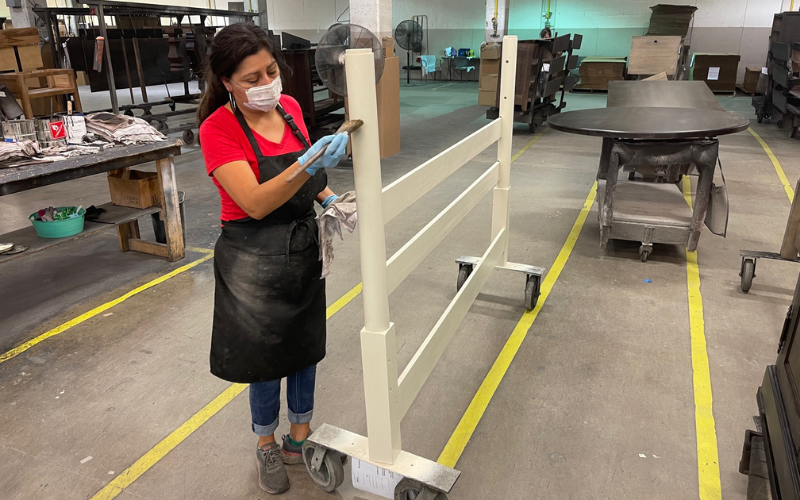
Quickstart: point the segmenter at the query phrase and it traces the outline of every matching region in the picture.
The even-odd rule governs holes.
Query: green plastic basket
[[[30,215],[29,219],[32,223],[37,235],[43,238],[61,238],[73,236],[82,232],[84,228],[85,218],[85,209],[82,208],[78,213],[78,217],[65,220],[44,222],[34,220],[38,215],[38,211]],[[76,208],[74,207],[56,207],[60,210],[68,208]]]

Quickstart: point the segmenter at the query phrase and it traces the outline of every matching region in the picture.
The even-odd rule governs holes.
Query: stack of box
[[[497,102],[497,95],[499,88],[499,75],[500,69],[501,47],[501,43],[492,43],[488,44],[484,42],[481,46],[480,61],[480,71],[479,94],[478,105],[483,106],[496,106]]]
[[[675,36],[686,37],[692,17],[697,8],[696,6],[676,5],[666,5],[661,4],[651,7],[652,12],[648,31],[645,35],[652,36]]]
[[[695,53],[692,58],[691,71],[691,80],[703,80],[713,92],[735,92],[738,67],[740,55],[736,54],[722,53]]]
[[[752,94],[758,93],[758,83],[762,70],[760,67],[747,67],[745,71],[744,81],[740,87],[743,91]]]
[[[625,80],[626,57],[586,57],[581,63],[579,69],[580,83],[574,87],[577,89],[596,90],[608,90],[608,81]]]

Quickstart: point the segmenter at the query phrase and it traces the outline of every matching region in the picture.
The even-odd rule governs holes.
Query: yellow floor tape
[[[548,272],[541,286],[541,295],[534,310],[524,313],[477,392],[438,459],[440,464],[453,468],[457,463],[510,365],[553,288],[572,252],[596,197],[597,183],[595,182],[585,201],[584,205],[554,263]],[[536,141],[536,137],[530,144]]]
[[[176,269],[126,293],[120,297],[97,307],[38,336],[0,355],[0,363],[7,361],[48,339],[60,334],[73,327],[84,322],[142,292],[168,280],[202,263],[207,261],[213,257],[213,252],[207,254],[203,257]]]
[[[686,261],[689,312],[690,318],[691,356],[693,374],[693,391],[694,395],[699,495],[700,500],[721,500],[721,485],[719,465],[717,437],[713,412],[713,402],[708,354],[704,326],[703,304],[700,288],[700,276],[697,252],[685,251]],[[688,176],[683,176],[683,195],[690,208],[693,206],[690,180]]]
[[[771,149],[761,137],[752,128],[748,128],[748,130],[756,139],[760,144],[771,161],[788,197],[790,202],[793,202],[794,195],[794,191],[785,174],[777,158],[774,154]]]

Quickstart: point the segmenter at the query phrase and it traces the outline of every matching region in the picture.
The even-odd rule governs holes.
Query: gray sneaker
[[[303,463],[302,448],[302,444],[306,441],[304,440],[298,447],[292,444],[289,439],[289,434],[282,436],[282,441],[281,453],[284,464],[289,465],[294,465]],[[312,432],[310,430],[308,436],[310,436]]]
[[[257,466],[259,477],[259,486],[265,491],[271,494],[275,495],[283,493],[288,490],[290,485],[288,475],[282,459],[280,446],[275,442],[257,448]]]

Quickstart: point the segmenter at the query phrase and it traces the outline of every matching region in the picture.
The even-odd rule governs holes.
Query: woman
[[[253,432],[258,436],[257,459],[260,487],[273,495],[288,491],[289,481],[284,464],[302,463],[302,444],[308,436],[313,409],[316,364],[325,357],[326,319],[325,281],[321,279],[314,200],[325,207],[337,198],[328,187],[325,169],[334,167],[345,153],[348,135],[326,136],[311,147],[298,103],[289,96],[281,95],[280,71],[284,61],[265,32],[252,24],[238,23],[222,29],[212,42],[206,79],[208,85],[199,107],[200,138],[207,171],[220,191],[222,231],[215,248],[215,301],[210,361],[212,374],[230,382],[249,383]],[[280,406],[280,379],[287,378],[287,399],[291,429],[279,445],[274,438]],[[301,165],[306,171],[287,184],[287,176]],[[309,159],[325,145],[329,147],[320,159],[310,164]]]

